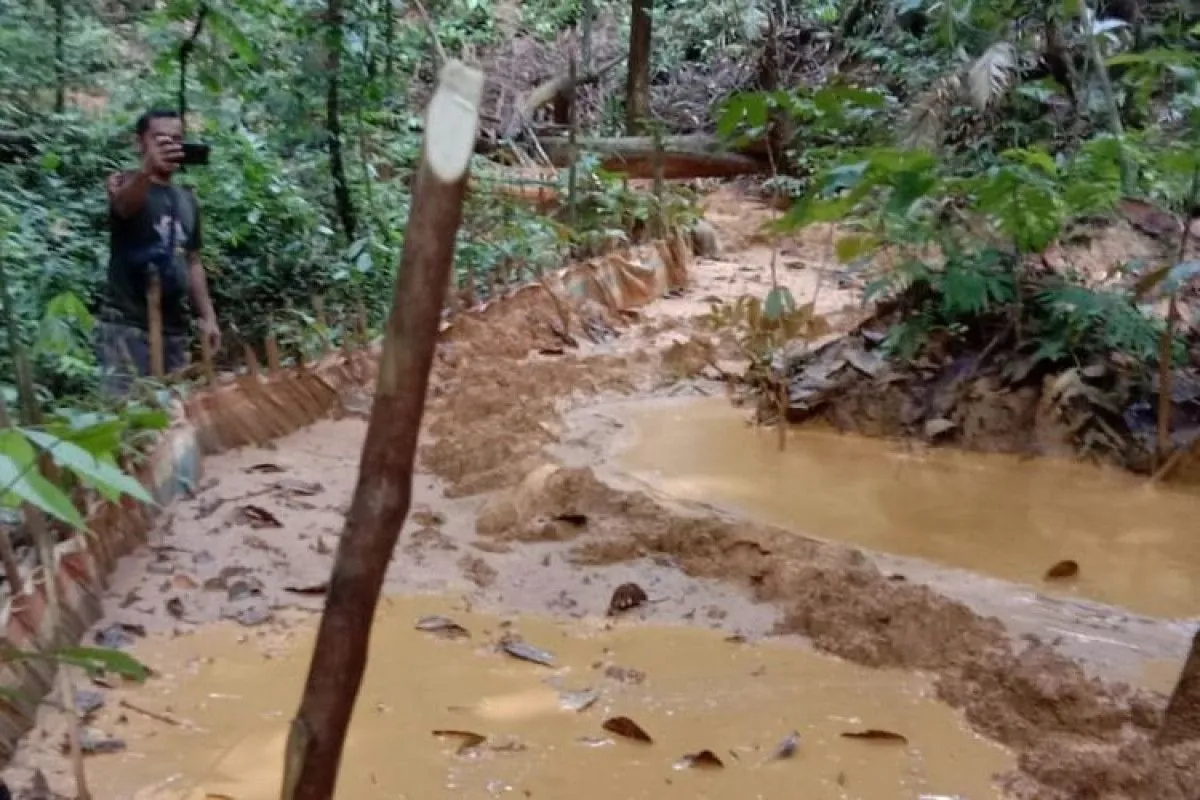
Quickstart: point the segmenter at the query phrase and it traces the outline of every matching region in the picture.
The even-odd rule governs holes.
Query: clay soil
[[[583,308],[573,324],[609,331],[609,340],[552,357],[537,352],[562,346],[538,320],[556,316],[541,293],[528,293],[518,302],[496,305],[485,318],[464,317],[446,334],[434,371],[414,507],[390,570],[387,592],[460,592],[473,607],[576,617],[603,615],[614,586],[633,580],[659,601],[634,612],[652,620],[716,626],[751,641],[765,635],[800,636],[820,650],[866,666],[918,670],[934,675],[939,698],[962,711],[973,728],[1018,753],[1018,769],[1001,780],[1009,797],[1051,800],[1197,800],[1200,796],[1200,741],[1158,750],[1151,742],[1166,703],[1165,696],[1094,677],[1050,644],[1030,638],[1018,643],[1002,623],[913,580],[896,580],[858,550],[722,515],[692,513],[610,478],[603,465],[554,454],[589,432],[571,428],[563,414],[584,404],[650,393],[723,391],[716,365],[740,356],[731,344],[697,324],[707,298],[765,291],[769,246],[749,232],[768,212],[747,219],[743,201],[722,194],[712,200],[709,214],[727,246],[719,260],[699,260],[686,297],[658,301],[627,325]],[[365,422],[351,416],[315,426],[267,448],[210,458],[198,495],[174,508],[148,551],[125,561],[106,600],[109,617],[98,629],[118,620],[183,635],[224,616],[238,619],[251,637],[296,623],[295,609],[317,611],[321,600],[293,590],[319,584],[327,573],[353,483]],[[831,236],[817,232],[782,245],[796,263],[785,274],[800,302],[819,291],[818,309],[851,324],[856,287],[835,277],[818,278]],[[67,768],[56,752],[62,716],[48,707],[7,773],[13,785],[25,786],[38,766],[59,790],[70,785]]]

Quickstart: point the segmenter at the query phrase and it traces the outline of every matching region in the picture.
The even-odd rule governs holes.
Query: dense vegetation
[[[103,175],[131,162],[129,125],[146,106],[187,106],[215,151],[213,162],[184,176],[199,189],[206,216],[206,252],[216,303],[230,343],[259,342],[269,329],[288,347],[301,346],[315,333],[314,297],[322,297],[335,323],[365,308],[373,324],[382,316],[407,214],[408,181],[420,134],[422,101],[442,53],[494,64],[517,35],[543,56],[520,90],[560,69],[566,59],[544,57],[565,44],[587,59],[625,50],[631,20],[652,7],[653,29],[648,63],[635,58],[579,93],[579,121],[586,134],[619,134],[628,112],[625,71],[648,116],[636,129],[661,134],[717,131],[733,148],[766,139],[774,175],[767,188],[800,198],[785,223],[853,218],[862,231],[838,247],[848,262],[885,252],[895,268],[874,277],[876,295],[918,283],[932,290],[892,334],[894,343],[910,351],[934,330],[954,329],[960,317],[1018,305],[1041,314],[1029,325],[1050,357],[1077,357],[1087,347],[1124,349],[1140,360],[1157,358],[1161,321],[1145,316],[1132,302],[1071,283],[1024,288],[1023,259],[1055,240],[1069,219],[1110,211],[1122,196],[1141,196],[1177,212],[1194,203],[1200,42],[1195,9],[1167,0],[970,3],[959,0],[861,0],[746,3],[681,0],[612,5],[576,0],[515,3],[451,0],[412,5],[384,0],[168,0],[0,0],[0,254],[21,341],[34,353],[36,381],[52,395],[88,393],[96,372],[86,333],[107,256]],[[484,287],[493,275],[549,266],[588,229],[622,228],[653,213],[648,203],[583,156],[578,168],[588,193],[572,217],[547,217],[494,191],[475,191],[460,240],[459,271]],[[909,257],[931,243],[946,257],[945,265]],[[963,222],[967,215],[989,219],[987,242]],[[521,132],[516,146],[535,153],[537,145]],[[11,358],[4,358],[0,381],[12,381]]]

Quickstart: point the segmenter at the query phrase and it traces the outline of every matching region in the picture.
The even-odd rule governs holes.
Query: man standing
[[[177,111],[152,109],[137,119],[136,144],[142,160],[136,171],[113,174],[107,182],[111,238],[109,267],[97,335],[98,354],[103,372],[101,389],[112,397],[127,394],[135,376],[147,376],[151,370],[147,300],[148,277],[154,271],[159,275],[163,337],[163,366],[167,374],[183,368],[188,362],[188,297],[198,319],[198,328],[213,352],[219,347],[220,335],[199,253],[202,242],[199,204],[190,188],[173,186],[171,180],[182,158],[182,121]]]

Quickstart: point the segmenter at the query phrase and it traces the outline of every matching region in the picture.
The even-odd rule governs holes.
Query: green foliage
[[[168,420],[163,412],[133,408],[126,414],[81,414],[77,412],[61,412],[41,427],[0,427],[0,505],[14,509],[27,502],[68,525],[82,529],[85,522],[67,494],[71,481],[98,492],[103,498],[114,501],[125,495],[146,503],[153,503],[153,499],[137,480],[123,471],[116,462],[131,435],[141,431],[165,428]],[[43,472],[38,458],[40,453],[47,455],[62,472],[65,482],[61,486],[51,482]]]

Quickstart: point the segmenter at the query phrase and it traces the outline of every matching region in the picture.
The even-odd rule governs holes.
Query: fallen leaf
[[[582,712],[594,704],[597,700],[599,695],[596,691],[589,689],[578,691],[562,691],[559,693],[560,705],[564,710]]]
[[[1077,576],[1079,572],[1079,564],[1073,560],[1063,560],[1056,563],[1047,570],[1044,576],[1045,580],[1065,579]]]
[[[465,628],[447,617],[436,615],[419,617],[415,625],[416,630],[437,634],[445,638],[455,639],[460,638],[469,638],[469,631]]]
[[[289,495],[298,496],[312,496],[325,490],[323,486],[320,482],[310,482],[287,479],[278,481],[274,485],[275,489]]]
[[[97,645],[111,649],[116,649],[132,643],[134,637],[144,638],[146,634],[145,626],[129,623],[116,622],[96,632],[94,638]]]
[[[605,720],[602,726],[605,731],[630,739],[646,743],[653,743],[652,738],[635,722],[627,717],[619,716]]]
[[[259,463],[246,468],[244,472],[251,473],[281,473],[286,471],[285,469],[274,463]]]
[[[177,619],[181,619],[185,616],[186,610],[182,599],[178,597],[173,597],[168,599],[165,605],[166,611],[173,617]]]
[[[901,744],[907,744],[907,738],[897,733],[885,730],[875,729],[867,729],[862,731],[846,732],[841,733],[842,738],[847,738]]]
[[[101,692],[95,690],[85,689],[76,689],[74,697],[74,706],[78,714],[86,716],[91,714],[103,707],[105,704],[105,695]]]
[[[321,596],[327,593],[329,586],[328,581],[323,583],[305,586],[288,586],[284,588],[284,591],[294,594],[309,596]]]
[[[794,756],[800,743],[800,734],[796,731],[792,731],[776,747],[769,760],[781,760],[788,759]]]
[[[237,516],[238,520],[257,529],[270,527],[275,528],[281,528],[282,524],[275,515],[260,506],[252,505],[245,505],[238,509]]]
[[[648,602],[647,593],[638,584],[630,582],[622,584],[615,589],[611,598],[607,614],[613,616],[640,606]]]
[[[935,418],[926,421],[924,425],[924,434],[927,439],[934,439],[952,430],[957,427],[957,423],[944,418]]]
[[[460,739],[460,744],[455,753],[461,754],[485,742],[487,737],[474,732],[461,730],[442,729],[444,730],[435,730],[432,732],[435,737],[442,738]]]
[[[530,645],[522,640],[514,638],[506,638],[501,644],[503,650],[512,657],[545,666],[554,666],[554,656],[549,652]]]
[[[172,579],[172,585],[176,588],[186,590],[190,590],[199,588],[199,583],[189,575],[185,573],[176,573]]]
[[[704,750],[691,754],[686,754],[673,765],[674,769],[679,770],[692,768],[699,769],[720,769],[724,767],[723,762],[710,750]]]

